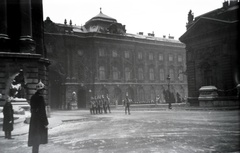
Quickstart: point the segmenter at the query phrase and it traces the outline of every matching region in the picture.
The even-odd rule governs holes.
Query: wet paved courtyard
[[[40,153],[93,153],[97,152],[106,153],[110,152],[123,153],[129,152],[132,153],[172,153],[217,152],[240,152],[240,136],[239,111],[187,111],[183,110],[159,111],[132,111],[131,115],[125,115],[123,111],[116,110],[110,114],[90,115],[88,111],[82,111],[76,111],[75,115],[82,115],[84,118],[76,120],[71,120],[49,130],[49,144],[40,146]],[[31,148],[27,146],[27,134],[24,135],[16,136],[12,140],[0,139],[0,153],[31,153]]]

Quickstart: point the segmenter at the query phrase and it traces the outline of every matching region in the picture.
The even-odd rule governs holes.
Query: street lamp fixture
[[[171,79],[169,75],[168,76],[167,78],[168,82],[168,105],[169,103],[168,108],[171,109],[172,109],[170,98],[170,79]]]

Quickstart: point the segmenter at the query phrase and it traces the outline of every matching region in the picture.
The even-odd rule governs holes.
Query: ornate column
[[[32,38],[32,21],[31,4],[31,0],[21,0],[20,6],[21,18],[21,25],[20,42],[20,52],[34,53],[35,51],[35,44]]]
[[[7,9],[6,0],[0,0],[0,49],[1,51],[5,51],[6,49],[6,44],[7,46],[6,42],[9,38],[7,34]]]

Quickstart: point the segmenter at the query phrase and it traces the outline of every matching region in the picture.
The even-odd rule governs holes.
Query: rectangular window
[[[138,59],[142,59],[142,55],[143,57],[142,53],[143,52],[138,52]]]
[[[169,71],[170,76],[170,80],[172,81],[176,80],[174,78],[174,71],[175,70],[171,69]]]
[[[153,53],[149,53],[149,60],[153,60]]]
[[[150,68],[149,73],[149,78],[152,82],[154,79],[154,69],[152,68]]]
[[[104,66],[100,66],[99,70],[100,76],[100,80],[105,80],[105,67]]]
[[[100,57],[105,56],[105,54],[104,49],[99,49],[99,55]]]
[[[181,55],[178,55],[178,62],[182,62],[183,60]]]
[[[165,77],[164,79],[165,74],[164,76],[164,70],[162,69],[160,69],[160,81],[164,81]]]
[[[138,68],[138,76],[139,80],[143,80],[144,79],[143,76],[144,78],[143,73],[143,68]]]
[[[118,55],[117,51],[115,50],[112,51],[112,56],[115,57],[119,56]]]
[[[117,67],[113,67],[113,80],[117,80],[120,79],[120,75],[119,71]]]
[[[129,68],[125,68],[125,77],[126,81],[130,80],[131,76],[131,73]]]
[[[129,51],[125,51],[125,58],[130,58],[130,52]]]
[[[179,73],[179,77],[178,75],[179,81],[183,81],[183,72],[180,68]]]
[[[169,61],[172,62],[173,60],[173,55],[171,54],[169,54]]]
[[[160,53],[159,56],[159,61],[163,61],[163,54]]]

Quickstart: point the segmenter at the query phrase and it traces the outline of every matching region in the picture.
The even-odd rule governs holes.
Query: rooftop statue
[[[191,9],[188,14],[188,23],[192,22],[194,17],[194,15]]]

